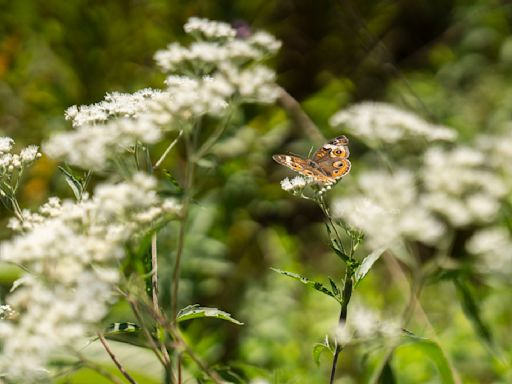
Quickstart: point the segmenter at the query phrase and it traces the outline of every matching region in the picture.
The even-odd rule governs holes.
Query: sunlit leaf
[[[334,351],[329,342],[328,336],[326,336],[324,342],[322,343],[316,343],[313,348],[313,352],[312,350],[314,360],[317,365],[321,364],[320,363],[320,357],[323,352],[329,352],[332,356],[334,353]]]
[[[70,187],[76,199],[77,200],[81,200],[82,195],[83,191],[82,183],[73,175],[67,170],[63,167],[59,165],[59,170],[64,174],[66,182]]]
[[[198,304],[193,304],[195,305],[190,305],[180,310],[177,316],[177,321],[180,322],[197,318],[203,318],[208,317],[222,319],[238,325],[243,325],[243,323],[235,319],[228,313],[224,311],[220,310],[216,308],[204,307],[199,306]]]
[[[365,277],[374,264],[380,257],[386,249],[384,248],[379,248],[371,253],[362,260],[361,264],[357,268],[355,272],[355,285],[357,286],[361,280]]]
[[[450,384],[455,383],[454,374],[454,370],[443,351],[437,343],[428,339],[414,336],[409,332],[406,337],[409,341],[397,347],[395,351],[399,351],[406,354],[408,349],[414,349],[423,353],[433,362],[437,369],[440,377],[439,383]]]

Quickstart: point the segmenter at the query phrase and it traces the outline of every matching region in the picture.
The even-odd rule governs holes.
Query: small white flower
[[[249,37],[248,41],[250,44],[266,53],[271,54],[275,54],[279,50],[281,46],[281,42],[275,39],[275,37],[268,33],[259,31]]]
[[[230,39],[235,38],[236,32],[229,24],[222,22],[212,21],[207,19],[203,19],[195,17],[191,17],[184,26],[185,32],[190,34],[197,33],[202,34],[205,38],[212,39]]]
[[[297,176],[291,179],[287,178],[286,178],[281,181],[281,185],[282,189],[288,192],[290,192],[299,191],[303,189],[309,184],[310,184],[310,181],[305,178],[301,176]]]
[[[14,311],[10,305],[0,305],[0,320],[6,320],[13,319],[16,315],[16,311]]]
[[[504,227],[489,227],[476,232],[469,240],[466,244],[466,248],[470,253],[479,257],[479,265],[484,271],[499,274],[508,274],[512,273],[512,238],[509,232]]]
[[[8,137],[0,137],[0,154],[5,153],[10,151],[14,142],[14,141],[12,138]]]
[[[20,156],[22,163],[29,163],[35,160],[36,158],[41,157],[41,155],[38,151],[38,147],[34,145],[32,145],[25,148],[20,152]]]

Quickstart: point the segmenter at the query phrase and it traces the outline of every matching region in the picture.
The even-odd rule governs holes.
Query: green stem
[[[352,293],[353,287],[353,276],[354,272],[351,265],[347,263],[345,274],[344,285],[342,295],[342,300],[340,314],[338,322],[338,327],[342,327],[346,322],[348,310],[348,305],[350,301]],[[342,346],[339,345],[338,341],[336,341],[336,348],[334,353],[330,379],[330,384],[334,383],[336,368],[340,352],[342,351]]]
[[[185,194],[182,209],[182,216],[180,221],[180,225],[178,237],[178,241],[174,266],[171,298],[172,302],[172,322],[175,323],[177,317],[178,309],[179,280],[180,274],[181,261],[184,249],[186,227],[189,211],[192,191],[195,169],[195,164],[192,160],[187,162],[185,181]]]
[[[330,226],[335,234],[338,245],[341,249],[340,249],[345,255],[346,253],[341,238],[341,237],[333,220],[332,219],[323,195],[319,195],[318,199],[317,197],[317,202],[322,210],[324,214],[327,218],[330,225]]]

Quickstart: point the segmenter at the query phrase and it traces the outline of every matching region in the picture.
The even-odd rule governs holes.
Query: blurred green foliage
[[[346,1],[174,1],[60,1],[0,0],[0,134],[13,137],[18,145],[39,144],[53,131],[69,128],[62,115],[68,106],[99,101],[107,91],[132,91],[161,84],[162,76],[153,67],[152,53],[184,35],[181,27],[190,15],[243,23],[253,28],[268,30],[284,43],[275,65],[281,85],[300,101],[327,138],[337,134],[327,127],[327,120],[337,109],[359,100],[387,100],[403,106],[427,118],[457,128],[464,141],[481,132],[505,130],[512,116],[512,39],[511,34],[512,4],[496,0]],[[281,109],[260,108],[244,110],[248,124],[232,134],[248,144],[236,149],[229,140],[217,144],[210,163],[205,163],[200,173],[200,201],[194,208],[184,261],[182,293],[183,305],[195,302],[224,309],[246,324],[242,327],[211,319],[189,323],[184,328],[189,342],[204,359],[213,364],[230,365],[234,371],[253,370],[273,383],[325,383],[330,359],[322,355],[320,368],[315,365],[311,350],[336,323],[337,307],[328,299],[269,270],[272,265],[320,280],[328,275],[339,280],[343,271],[334,269],[338,262],[328,247],[320,210],[303,200],[293,199],[279,188],[279,179],[288,173],[271,162],[271,154],[285,148],[306,155],[313,144],[305,134],[291,125]],[[506,355],[499,357],[473,327],[453,285],[442,280],[426,286],[421,294],[421,305],[448,356],[465,383],[510,382],[512,375],[507,362],[512,356],[509,325],[512,320],[510,289],[479,284],[472,288],[482,315]],[[391,267],[380,261],[361,284],[355,299],[385,314],[399,316],[409,293],[396,281]],[[25,207],[37,206],[52,194],[71,196],[51,159],[43,158],[31,171],[20,196]],[[430,360],[418,349],[403,347],[394,355],[391,364],[397,383],[440,382],[439,374]],[[352,346],[342,354],[339,383],[364,383],[377,359],[370,353]],[[163,300],[168,300],[172,264],[170,260],[161,266]],[[171,249],[176,240],[176,228],[170,227],[160,239],[161,247]],[[121,303],[111,314],[111,321],[131,321]],[[5,225],[8,213],[0,209],[0,238],[8,236]],[[70,382],[93,382],[84,370]],[[351,149],[356,173],[359,143],[354,142]],[[419,335],[427,332],[413,321],[410,328]],[[7,290],[11,280],[2,272],[1,286]],[[179,157],[165,166],[179,166]]]

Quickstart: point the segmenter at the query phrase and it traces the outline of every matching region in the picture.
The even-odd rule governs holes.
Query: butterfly
[[[347,137],[343,135],[335,138],[325,144],[316,151],[311,159],[306,159],[298,156],[279,154],[273,155],[273,159],[278,163],[287,167],[305,176],[310,177],[317,183],[326,186],[334,184],[349,172],[351,167],[351,163],[348,159],[349,155],[349,150],[348,145],[349,141]]]

